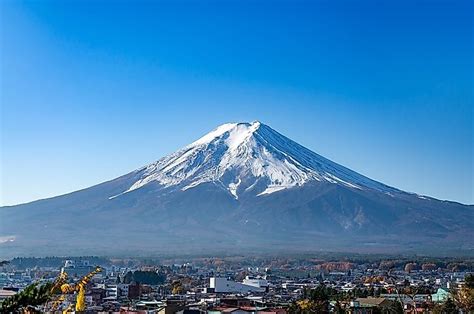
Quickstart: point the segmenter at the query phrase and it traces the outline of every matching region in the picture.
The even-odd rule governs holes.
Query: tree
[[[399,314],[403,314],[404,312],[402,304],[398,301],[392,301],[392,302],[389,306],[387,310],[388,310],[388,313]]]
[[[421,270],[427,271],[431,271],[436,269],[436,264],[432,263],[425,263],[423,264],[422,264],[421,268],[423,269]]]
[[[449,299],[443,304],[442,308],[442,312],[446,314],[457,314],[458,312],[457,306],[456,305],[451,298],[447,298]]]
[[[289,307],[288,312],[297,314],[316,313],[329,313],[329,300],[333,297],[339,297],[338,292],[334,289],[330,287],[326,287],[325,285],[321,285],[312,290],[304,289],[303,294],[303,299],[299,300],[295,302]]]
[[[457,304],[461,309],[467,313],[469,313],[474,312],[474,275],[472,274],[468,274],[465,278],[465,283],[462,288],[459,289],[454,296]]]
[[[337,291],[333,288],[327,287],[323,284],[313,289],[309,293],[313,308],[318,313],[327,313],[329,310],[329,301],[332,296],[336,296],[337,295]]]
[[[344,314],[346,313],[344,309],[342,307],[339,301],[336,301],[335,307],[333,312],[339,314]]]
[[[416,269],[417,268],[417,264],[415,263],[407,263],[405,266],[405,272],[409,273]]]
[[[469,288],[473,289],[474,287],[474,274],[470,273],[472,274],[467,274],[465,277],[465,285],[468,289]]]
[[[132,283],[134,279],[133,274],[131,271],[128,271],[125,275],[123,279],[123,283],[128,284]]]
[[[181,282],[179,281],[174,281],[172,284],[172,294],[181,294],[184,290],[184,289]]]
[[[301,310],[299,306],[296,302],[293,302],[289,305],[288,309],[288,313],[291,314],[300,314],[301,312]]]
[[[52,291],[53,284],[49,282],[41,285],[37,282],[35,282],[24,289],[20,292],[6,299],[1,303],[0,308],[0,313],[17,313],[22,312],[29,308],[38,306],[46,303],[51,300],[52,296]]]
[[[156,285],[161,284],[165,281],[166,277],[164,274],[155,272],[153,271],[137,271],[133,272],[133,273],[129,271],[124,277],[123,282],[124,283],[138,282],[144,284]]]

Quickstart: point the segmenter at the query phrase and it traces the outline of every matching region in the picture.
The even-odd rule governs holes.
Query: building
[[[238,293],[261,292],[265,292],[268,285],[262,288],[259,284],[264,282],[252,281],[248,278],[247,282],[252,284],[241,283],[233,281],[226,278],[210,277],[210,291],[217,293]]]
[[[438,289],[436,293],[431,295],[431,298],[432,302],[439,303],[443,303],[448,300],[448,299],[450,296],[450,294],[448,290],[447,289],[439,288]]]
[[[96,268],[92,266],[91,266],[88,260],[82,260],[76,263],[76,261],[72,260],[67,260],[66,259],[65,264],[62,268],[63,272],[67,273],[68,277],[73,278],[83,277],[84,276],[91,272]]]
[[[10,290],[0,289],[0,302],[7,298],[8,298],[16,294],[18,292]]]
[[[254,278],[247,276],[246,277],[242,283],[245,285],[251,286],[259,288],[264,288],[262,289],[268,290],[268,288],[269,284],[268,284],[267,280],[259,278]]]
[[[363,307],[373,307],[378,308],[380,309],[389,307],[392,305],[392,301],[389,300],[385,298],[367,297],[369,298],[358,298],[354,301],[358,304]]]

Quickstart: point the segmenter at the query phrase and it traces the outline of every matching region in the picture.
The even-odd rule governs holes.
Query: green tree
[[[336,290],[330,287],[326,287],[325,285],[321,285],[312,290],[304,289],[303,294],[303,299],[297,301],[291,304],[288,310],[288,313],[297,314],[322,313],[329,313],[329,301],[333,298],[338,299],[340,296]],[[339,303],[339,309],[342,310],[342,309]],[[337,313],[343,313],[342,311]]]
[[[398,301],[392,301],[392,302],[388,307],[386,313],[395,314],[403,314],[404,312],[402,304]]]
[[[336,301],[335,307],[334,309],[334,313],[341,314],[345,314],[345,310],[342,307],[339,301]]]
[[[451,298],[447,298],[449,299],[443,304],[442,309],[442,313],[449,314],[456,314],[458,313],[458,309],[456,305]]]
[[[20,292],[6,299],[1,303],[0,308],[0,313],[19,313],[24,311],[28,308],[35,307],[46,303],[51,300],[52,296],[51,288],[53,287],[53,284],[48,282],[40,285],[37,281],[24,289]]]
[[[134,277],[132,272],[130,271],[128,271],[125,275],[123,281],[123,283],[128,284],[132,283],[134,281]]]
[[[164,283],[166,277],[164,274],[155,272],[153,271],[136,271],[134,272],[128,272],[124,277],[123,282],[126,283],[136,282],[144,284],[156,285]]]
[[[468,288],[474,288],[474,274],[470,273],[472,274],[467,274],[465,277],[465,286]]]

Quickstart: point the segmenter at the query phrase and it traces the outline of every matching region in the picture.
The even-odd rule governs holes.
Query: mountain
[[[310,251],[319,250],[373,252],[431,252],[442,253],[454,251],[474,252],[474,206],[439,200],[402,191],[366,177],[331,161],[300,145],[260,122],[224,124],[182,149],[151,164],[113,180],[69,194],[25,204],[0,208],[0,247],[3,255],[90,254],[127,254],[190,253],[227,251]]]

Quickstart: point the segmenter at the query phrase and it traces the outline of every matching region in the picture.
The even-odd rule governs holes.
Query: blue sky
[[[157,159],[191,142],[224,122],[259,120],[316,152],[365,175],[401,189],[444,199],[474,204],[473,55],[473,1],[467,1],[196,1],[6,1],[1,1],[1,164],[0,204],[15,204],[66,193],[117,177]]]

